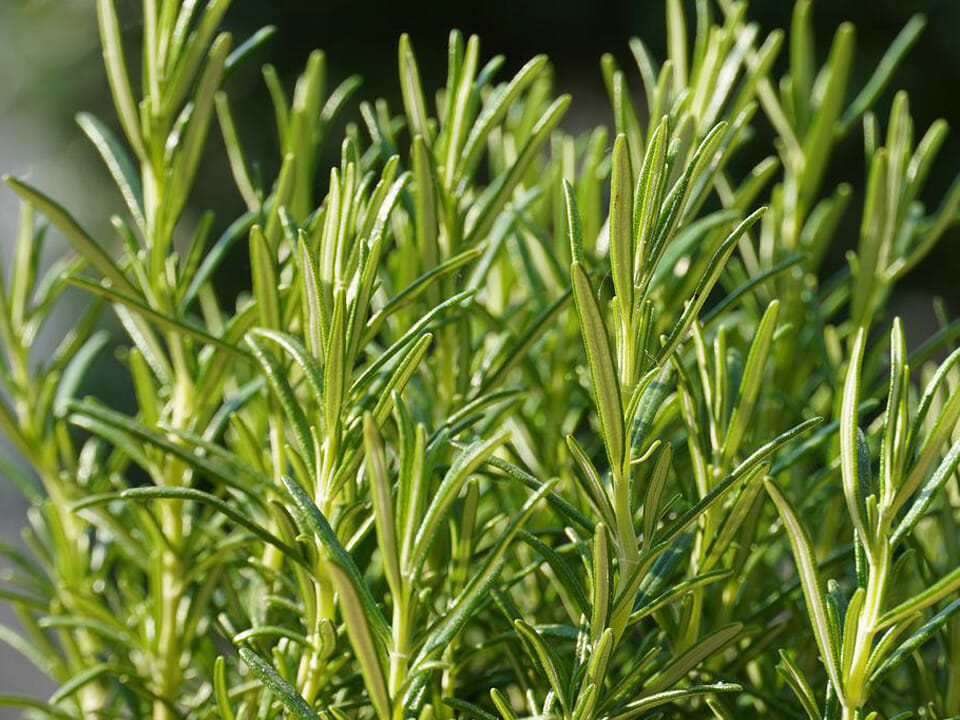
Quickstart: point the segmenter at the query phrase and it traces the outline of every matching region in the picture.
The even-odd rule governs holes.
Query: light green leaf
[[[98,0],[97,5],[98,22],[104,62],[111,91],[121,124],[129,142],[138,156],[144,160],[147,156],[140,130],[140,118],[132,92],[124,58],[124,52],[121,39],[120,26],[113,0]]]
[[[366,459],[366,470],[371,493],[379,549],[383,557],[384,573],[394,597],[400,597],[402,590],[401,580],[400,555],[397,539],[391,486],[388,474],[382,439],[371,415],[366,413],[363,419],[363,434]]]
[[[756,223],[766,210],[765,206],[757,210],[740,223],[723,242],[712,257],[698,283],[692,298],[688,303],[670,335],[664,342],[657,356],[658,365],[668,359],[685,336],[713,288],[740,238]]]
[[[621,134],[616,139],[613,148],[612,159],[609,222],[610,261],[615,292],[622,308],[633,308],[633,203],[632,186],[633,178],[626,136]]]
[[[592,642],[598,642],[602,633],[608,626],[612,591],[610,555],[608,545],[607,530],[603,523],[598,523],[594,531],[592,564],[593,574],[593,591],[592,612],[590,620]]]
[[[502,432],[489,439],[476,441],[463,450],[456,458],[434,494],[428,505],[415,538],[411,556],[403,559],[402,566],[405,574],[419,574],[427,553],[438,535],[439,528],[456,497],[466,481],[508,438],[508,433]]]
[[[141,230],[146,230],[146,220],[143,213],[143,200],[141,182],[131,161],[125,151],[107,127],[95,117],[87,113],[80,113],[77,117],[77,122],[101,155],[128,208]]]
[[[861,365],[866,341],[866,330],[861,328],[855,337],[844,384],[841,411],[841,422],[839,430],[843,489],[848,511],[864,547],[869,550],[872,546],[863,515],[865,498],[861,493],[857,439],[857,421],[859,402]]]
[[[543,672],[560,702],[566,716],[569,711],[569,700],[567,696],[567,685],[568,679],[560,660],[557,656],[538,634],[536,630],[520,619],[514,621],[514,626],[517,631],[532,647],[534,651],[534,658]]]
[[[385,674],[378,649],[375,643],[366,609],[358,596],[357,588],[350,577],[334,562],[327,567],[340,598],[340,606],[343,613],[348,635],[360,665],[366,688],[378,717],[382,720],[389,720],[391,716],[391,707],[387,689]]]
[[[571,267],[572,283],[583,341],[589,364],[603,439],[611,467],[616,478],[622,474],[625,448],[624,443],[623,411],[620,390],[607,331],[588,276],[581,263],[574,261]]]
[[[808,716],[809,720],[824,720],[819,709],[812,689],[807,679],[789,655],[785,651],[780,650],[781,661],[776,667],[777,671],[785,680],[800,702]]]
[[[875,68],[872,76],[844,113],[837,132],[842,137],[853,127],[867,110],[874,105],[889,82],[893,74],[922,32],[926,24],[926,20],[922,15],[914,14],[891,44]]]
[[[299,484],[287,475],[282,475],[281,480],[294,501],[304,525],[316,535],[321,542],[327,560],[340,568],[353,586],[355,594],[364,608],[364,612],[377,637],[384,641],[388,640],[390,633],[387,623],[362,577],[361,573],[352,557],[343,546],[321,511],[317,507]]]
[[[891,545],[896,545],[906,537],[923,517],[936,495],[954,473],[960,463],[960,442],[956,442],[951,448],[935,471],[921,489],[899,524],[890,540]]]
[[[230,702],[226,678],[226,670],[224,656],[218,656],[214,665],[214,677],[213,682],[215,699],[216,697],[217,706],[221,716],[221,720],[235,720],[236,717],[234,713]]]
[[[960,608],[960,600],[955,600],[925,623],[913,633],[871,673],[868,683],[868,690],[873,687],[905,660],[922,647],[930,637],[952,617]]]
[[[250,256],[253,290],[256,301],[260,326],[269,329],[280,329],[280,317],[277,279],[275,261],[269,244],[260,227],[256,225],[250,231]]]
[[[286,680],[268,663],[249,648],[241,647],[238,654],[251,671],[280,701],[287,710],[298,720],[321,720],[320,716],[310,706],[297,691],[295,687]]]
[[[135,296],[139,294],[113,260],[93,238],[82,228],[68,211],[37,189],[6,174],[3,179],[19,196],[31,204],[51,221],[66,237],[77,252],[82,256],[105,278],[121,290]]]
[[[880,616],[875,625],[876,629],[882,629],[897,622],[934,604],[960,589],[960,566],[916,595]]]
[[[717,683],[705,685],[694,685],[686,688],[659,692],[652,695],[646,695],[625,705],[624,710],[612,716],[610,720],[629,720],[659,706],[693,697],[718,693],[738,692],[743,689],[740,685],[729,683]]]
[[[422,136],[427,145],[431,145],[433,140],[417,63],[409,36],[405,33],[400,37],[399,51],[400,85],[409,128],[411,137]]]
[[[756,328],[744,368],[737,398],[734,405],[723,446],[723,457],[727,462],[736,455],[750,422],[759,393],[779,314],[779,300],[773,300],[768,306]]]
[[[772,478],[765,478],[765,485],[767,490],[777,507],[792,547],[807,607],[808,613],[821,658],[836,694],[843,697],[843,687],[837,653],[838,639],[832,636],[827,615],[826,603],[816,561],[808,534],[792,505]]]
[[[743,630],[742,624],[735,623],[725,626],[700,640],[669,663],[645,686],[641,699],[648,698],[670,688],[706,659],[723,649],[737,638]]]

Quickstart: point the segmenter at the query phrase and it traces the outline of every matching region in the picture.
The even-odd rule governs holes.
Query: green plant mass
[[[23,179],[5,178],[23,204],[14,255],[0,287],[0,426],[23,461],[5,459],[4,472],[30,502],[23,548],[0,545],[7,567],[0,594],[20,620],[0,636],[58,684],[45,700],[0,687],[0,701],[30,718],[192,720],[454,720],[716,718],[879,720],[960,718],[960,322],[940,312],[941,328],[918,339],[887,309],[894,289],[960,218],[960,181],[935,198],[923,187],[948,131],[943,121],[915,129],[906,93],[887,93],[925,23],[911,19],[863,86],[854,81],[855,28],[839,26],[825,55],[816,51],[809,0],[795,3],[790,29],[763,34],[744,2],[700,0],[689,17],[680,0],[666,1],[666,59],[634,39],[630,74],[606,55],[596,76],[609,90],[613,124],[576,137],[563,128],[571,97],[555,95],[550,60],[485,59],[478,39],[451,32],[445,85],[425,84],[410,37],[400,37],[397,70],[402,107],[364,97],[359,78],[328,78],[325,55],[316,51],[291,89],[269,65],[262,71],[281,150],[273,178],[248,157],[230,97],[230,75],[270,38],[270,27],[238,43],[220,28],[229,0],[143,0],[143,52],[124,48],[114,0],[97,0],[100,40],[117,118],[77,117],[116,187],[115,237],[95,237],[65,208]],[[234,219],[192,214],[195,181],[210,144],[220,144],[245,213]],[[84,392],[83,376],[112,353],[128,375],[124,412]],[[69,287],[89,305],[55,349],[37,358],[35,339]],[[250,273],[248,291],[228,299],[214,280],[227,255],[240,252]],[[863,143],[865,178],[830,163],[841,143]],[[72,254],[40,273],[42,240],[54,231],[70,242]],[[324,168],[324,149],[340,147],[338,164]],[[838,247],[848,252],[841,269],[825,261]]]

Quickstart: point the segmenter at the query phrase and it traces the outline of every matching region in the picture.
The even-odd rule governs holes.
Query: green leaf
[[[705,685],[694,685],[686,688],[659,692],[652,695],[646,695],[625,705],[622,711],[612,716],[610,720],[629,720],[654,708],[667,704],[693,697],[717,693],[738,692],[743,689],[740,685],[729,683],[716,683]]]
[[[339,424],[344,398],[344,389],[348,379],[345,374],[346,326],[345,292],[338,289],[335,293],[327,348],[326,363],[324,369],[324,386],[325,390],[323,411],[324,425],[328,433],[335,431]]]
[[[292,561],[304,565],[299,552],[250,519],[246,515],[223,500],[209,493],[191,488],[163,487],[143,487],[130,489],[117,493],[89,497],[74,504],[72,508],[75,512],[117,499],[140,502],[147,502],[155,500],[174,500],[196,502],[210,506],[238,525],[244,528],[266,543],[280,550]]]
[[[727,462],[736,455],[749,424],[759,393],[779,314],[779,301],[773,300],[768,306],[756,328],[744,367],[737,398],[733,408],[723,445],[723,457]]]
[[[433,140],[418,67],[409,36],[405,33],[400,37],[399,54],[400,82],[404,106],[411,137],[422,136],[427,145],[431,145]]]
[[[286,680],[268,663],[249,648],[242,647],[238,650],[240,657],[262,684],[270,690],[293,716],[299,720],[321,720],[321,718],[297,691],[295,687]]]
[[[68,681],[59,687],[55,693],[50,697],[50,704],[58,704],[71,697],[88,685],[98,680],[103,676],[108,674],[112,677],[136,675],[132,668],[110,663],[98,663],[75,675]]]
[[[580,612],[585,613],[589,612],[590,605],[578,579],[569,564],[553,549],[532,534],[525,531],[520,531],[520,538],[538,553],[549,566],[557,580],[565,591],[572,599]]]
[[[87,371],[98,355],[108,343],[110,339],[109,333],[105,331],[98,331],[89,338],[72,357],[66,366],[58,383],[53,403],[54,416],[61,417],[66,413],[69,403],[74,399]]]
[[[739,240],[756,223],[767,209],[761,207],[739,224],[723,242],[712,257],[698,283],[692,298],[687,304],[680,318],[675,325],[670,335],[664,342],[657,356],[657,363],[660,364],[672,355],[675,349],[685,337],[714,286]]]
[[[652,547],[654,542],[656,527],[659,517],[660,503],[669,473],[672,459],[672,447],[668,442],[660,452],[648,483],[643,503],[643,544],[645,549]]]
[[[558,494],[554,492],[548,492],[546,496],[547,501],[559,515],[591,533],[594,531],[595,524]],[[536,491],[543,487],[544,483],[517,465],[493,456],[485,461],[487,465],[499,469],[509,477],[520,482],[530,489]]]
[[[234,713],[230,702],[227,684],[225,661],[222,655],[216,658],[214,666],[214,677],[213,681],[214,691],[218,709],[222,720],[235,720],[236,717]]]
[[[298,238],[300,269],[302,284],[303,301],[306,310],[305,327],[304,333],[307,345],[314,357],[323,360],[327,350],[326,345],[329,329],[328,310],[325,306],[325,300],[322,290],[322,286],[314,256],[305,233],[301,231]]]
[[[105,278],[121,290],[135,296],[139,294],[113,260],[86,231],[82,229],[70,213],[54,201],[35,188],[6,174],[3,179],[19,196],[31,204],[48,218],[66,237],[77,252],[82,256]]]
[[[880,616],[875,625],[876,630],[881,629],[900,621],[936,603],[960,589],[960,566],[916,595]]]
[[[733,623],[717,630],[713,633],[703,638],[670,662],[645,686],[642,698],[648,698],[671,687],[706,659],[718,652],[735,640],[741,633],[743,629],[742,624]]]
[[[181,295],[178,305],[178,312],[184,313],[197,297],[203,287],[207,285],[216,269],[236,240],[242,235],[248,232],[256,220],[256,214],[249,212],[242,215],[229,226],[220,236],[203,259],[195,273],[189,279],[189,284],[182,288]]]
[[[935,471],[919,492],[890,539],[890,543],[893,547],[903,540],[923,517],[936,495],[954,473],[960,463],[960,442],[956,442],[951,448]]]
[[[438,243],[438,191],[434,163],[428,146],[423,136],[417,135],[412,141],[411,150],[415,195],[415,214],[417,243],[422,267],[428,271],[433,269],[441,258]]]
[[[98,0],[97,5],[98,22],[104,62],[111,91],[121,124],[129,142],[138,156],[144,160],[147,156],[140,130],[140,118],[132,92],[125,62],[119,22],[113,0]]]
[[[673,603],[696,589],[728,578],[733,574],[733,570],[721,569],[707,572],[682,581],[659,595],[642,604],[631,614],[628,625],[631,625]]]
[[[112,288],[74,275],[69,282],[87,292],[123,307],[163,329],[183,336],[190,337],[217,348],[237,357],[249,358],[248,353],[242,349],[178,318],[157,311],[135,298],[117,291]]]
[[[268,351],[261,340],[251,334],[246,337],[246,341],[252,350],[291,425],[303,458],[310,464],[312,470],[316,472],[315,461],[316,452],[312,430],[301,405],[287,379],[286,371],[273,354]]]
[[[960,416],[960,392],[954,391],[943,406],[926,439],[916,452],[914,461],[901,485],[897,490],[893,505],[893,512],[898,511],[916,491],[939,458],[944,444],[949,440]]]
[[[502,432],[488,439],[476,441],[459,453],[428,504],[413,544],[411,557],[403,559],[402,563],[405,574],[419,574],[429,550],[438,535],[439,529],[455,499],[466,481],[508,438],[508,433]]]
[[[489,391],[505,380],[511,370],[517,366],[525,357],[536,341],[553,326],[554,321],[572,297],[572,288],[568,288],[555,300],[541,310],[529,323],[522,333],[509,339],[506,345],[498,353],[499,362],[495,365],[491,364],[491,369],[484,377],[480,386],[480,393]]]
[[[809,720],[823,720],[812,689],[807,679],[789,655],[785,651],[779,650],[781,661],[776,667],[777,671],[785,680],[800,702],[808,716]]]
[[[466,304],[476,293],[472,291],[466,291],[452,296],[439,304],[421,317],[405,332],[385,350],[380,353],[355,380],[350,388],[351,394],[359,393],[365,389],[373,380],[382,367],[399,356],[400,351],[410,343],[422,337],[424,329],[430,325],[434,320],[446,311],[462,303]],[[368,335],[372,328],[368,325]]]
[[[603,523],[598,523],[594,529],[592,564],[593,580],[593,588],[592,611],[590,621],[591,637],[594,642],[598,642],[601,635],[608,625],[612,592],[610,555],[608,545],[607,530]]]
[[[483,254],[484,246],[470,248],[438,264],[417,278],[389,299],[369,322],[370,326],[377,326],[385,319],[401,308],[408,306],[412,303],[439,280],[444,277],[457,272]]]
[[[870,688],[874,687],[885,677],[915,652],[919,650],[934,634],[941,627],[960,609],[960,600],[955,600],[925,623],[914,632],[870,674],[868,682],[868,693]]]
[[[473,717],[477,720],[497,720],[496,716],[469,702],[457,698],[449,697],[444,697],[442,700],[443,704],[458,711],[461,716]]]
[[[262,478],[236,457],[229,463],[223,461],[222,457],[209,458],[210,447],[201,447],[194,441],[192,447],[184,443],[173,441],[166,433],[147,427],[133,418],[89,402],[72,402],[68,405],[70,422],[106,439],[115,444],[122,443],[124,451],[131,453],[131,457],[141,463],[144,468],[149,470],[151,463],[145,459],[143,450],[136,441],[156,448],[177,458],[199,473],[230,487],[235,487],[250,495],[252,491],[250,485],[261,482]]]
[[[841,459],[841,471],[844,494],[849,514],[863,544],[869,550],[872,546],[864,518],[865,497],[861,493],[858,449],[857,442],[857,421],[859,402],[861,366],[866,342],[866,330],[861,328],[855,337],[844,384],[841,409],[841,422],[839,430]]]
[[[379,549],[383,557],[384,573],[394,597],[400,597],[402,590],[401,579],[400,554],[397,539],[391,485],[387,472],[387,468],[382,439],[371,415],[367,412],[363,418],[363,433],[367,475],[371,490],[371,495]]]
[[[254,296],[257,303],[257,309],[260,325],[268,329],[278,329],[280,325],[280,317],[277,279],[275,261],[268,242],[259,226],[255,225],[251,230],[250,237],[250,259]]]
[[[812,3],[808,0],[801,0],[794,5],[791,21],[789,51],[790,49],[790,79],[792,87],[794,112],[801,130],[805,129],[808,121],[814,83],[815,59],[815,48],[812,18]]]
[[[680,0],[667,0],[667,39],[669,59],[673,65],[677,86],[682,87],[686,86],[688,82],[687,60],[688,56],[686,25],[683,7]]]
[[[792,548],[803,590],[809,617],[821,658],[836,694],[843,698],[843,687],[837,653],[838,640],[831,632],[827,614],[826,603],[816,561],[808,534],[792,505],[772,478],[766,478],[764,482],[767,490],[776,505],[785,528]]]
[[[42,649],[5,625],[0,624],[0,642],[18,653],[43,673],[50,673],[55,667],[54,661],[44,653]],[[0,706],[4,705],[0,701]]]
[[[192,109],[172,166],[172,198],[168,200],[173,212],[164,215],[164,219],[169,225],[170,231],[186,202],[188,194],[194,181],[209,127],[214,103],[214,99],[222,78],[225,64],[231,48],[231,38],[229,34],[223,33],[217,37],[209,51],[206,65],[195,90]],[[160,262],[153,267],[161,267]],[[161,247],[159,243],[154,247]]]
[[[304,525],[318,537],[325,552],[326,559],[340,568],[353,587],[353,591],[363,608],[364,613],[376,636],[385,642],[390,636],[388,625],[368,588],[356,563],[340,542],[327,520],[300,485],[287,475],[282,475],[281,480],[297,506]]]
[[[371,627],[372,621],[358,594],[358,588],[347,573],[334,563],[327,567],[340,598],[340,606],[343,613],[348,635],[360,665],[366,688],[374,708],[380,720],[389,720],[391,716],[391,707],[387,689],[385,674]]]
[[[612,160],[609,223],[610,261],[615,292],[622,308],[633,308],[633,205],[632,186],[633,178],[626,136],[621,134],[616,137],[613,149]]]
[[[530,645],[534,651],[534,658],[544,674],[557,697],[566,716],[569,711],[569,701],[566,690],[568,679],[559,658],[544,641],[533,627],[518,619],[514,621],[514,626],[517,631]]]
[[[464,244],[469,247],[474,246],[486,236],[498,215],[527,171],[542,147],[569,107],[571,100],[570,96],[565,95],[558,98],[548,107],[532,129],[530,134],[514,161],[494,182],[477,202],[474,209],[468,217]]]
[[[436,625],[430,631],[413,663],[414,668],[421,666],[438,651],[445,647],[450,640],[457,634],[483,600],[502,570],[505,554],[516,535],[532,514],[541,500],[551,492],[557,481],[553,480],[544,484],[528,498],[524,504],[511,518],[510,522],[499,536],[495,545],[488,553],[483,563],[473,575],[467,585]],[[425,681],[423,673],[419,673],[405,694],[405,700],[415,694]]]
[[[547,64],[547,56],[538,55],[526,63],[507,85],[493,94],[475,121],[465,141],[457,171],[457,180],[464,181],[473,170],[483,150],[483,145],[492,130],[505,116],[521,92],[539,76]]]
[[[65,711],[51,704],[28,697],[6,694],[0,694],[0,707],[11,707],[34,711],[45,717],[54,718],[57,720],[74,720],[74,717]]]
[[[585,495],[599,515],[602,521],[607,523],[611,527],[616,527],[615,514],[605,487],[595,466],[576,440],[572,435],[567,435],[566,442],[569,450],[581,471],[584,482],[580,483]],[[579,480],[581,476],[575,475],[575,478]]]
[[[128,208],[141,230],[145,231],[147,225],[143,209],[143,198],[141,182],[130,159],[110,130],[95,117],[87,113],[80,113],[77,117],[77,122],[101,155]]]
[[[254,337],[267,339],[282,347],[296,362],[300,367],[313,393],[318,406],[322,406],[323,388],[323,370],[319,363],[307,351],[300,340],[295,336],[287,333],[259,328],[254,328],[247,334]]]
[[[236,48],[229,56],[225,64],[225,78],[232,74],[232,72],[260,47],[276,34],[277,30],[275,26],[270,25],[262,27],[258,30]]]
[[[260,204],[260,199],[251,179],[245,158],[245,154],[242,146],[233,116],[228,97],[224,91],[218,91],[215,96],[215,109],[234,181],[240,194],[250,211],[256,211]],[[224,68],[227,73],[229,68]]]
[[[748,483],[755,473],[762,471],[764,462],[786,444],[808,432],[821,424],[822,418],[813,418],[802,423],[781,434],[761,447],[742,462],[728,475],[717,483],[707,494],[670,524],[658,538],[658,544],[670,542],[680,535],[694,520],[723,498],[732,489],[739,483]]]
[[[645,277],[657,269],[646,264],[646,252],[659,218],[659,205],[664,172],[664,162],[669,131],[669,119],[665,116],[660,121],[651,137],[646,150],[634,200],[635,201],[633,224],[636,234],[633,282],[639,285]]]
[[[572,282],[582,337],[590,369],[591,376],[604,443],[611,466],[616,478],[622,473],[625,449],[624,442],[623,412],[620,390],[607,331],[588,276],[581,263],[574,261],[571,267]]]
[[[496,688],[490,688],[490,695],[492,700],[503,720],[518,720],[516,713],[513,710],[508,699]]]
[[[839,136],[846,135],[868,109],[874,105],[903,59],[918,39],[926,24],[926,20],[922,15],[914,14],[891,44],[875,68],[870,79],[843,114],[838,131]]]
[[[801,189],[801,201],[804,207],[810,207],[818,190],[830,156],[838,121],[843,109],[853,57],[855,34],[853,27],[848,23],[843,23],[836,32],[828,60],[817,82],[816,96],[819,101],[809,129],[803,139],[804,173],[804,183]]]

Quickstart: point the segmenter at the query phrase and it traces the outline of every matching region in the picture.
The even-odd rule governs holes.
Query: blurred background
[[[235,0],[226,20],[239,42],[267,23],[279,30],[227,83],[244,146],[270,178],[277,169],[277,144],[271,108],[259,69],[264,62],[273,63],[289,88],[314,47],[326,50],[330,84],[357,73],[365,82],[342,117],[355,119],[357,100],[385,97],[396,112],[402,107],[396,79],[397,39],[402,32],[411,33],[428,94],[441,84],[445,73],[447,36],[451,28],[480,35],[483,58],[503,53],[507,77],[535,53],[547,53],[553,62],[558,92],[572,92],[574,102],[563,124],[574,132],[612,121],[599,69],[600,54],[611,51],[630,75],[635,99],[643,95],[626,42],[640,35],[659,59],[665,55],[663,0],[487,0],[481,3],[452,3],[447,0],[366,0]],[[121,199],[111,188],[102,163],[73,120],[78,111],[89,111],[116,127],[100,57],[94,0],[0,0],[0,172],[23,176],[66,205],[95,237],[110,237],[108,216],[123,209]],[[822,62],[838,23],[850,19],[857,27],[857,62],[853,87],[860,88],[911,13],[924,12],[929,25],[876,109],[885,119],[894,90],[908,88],[918,136],[938,116],[960,129],[960,55],[955,44],[960,28],[960,4],[954,0],[824,0],[816,5],[817,47]],[[954,229],[900,287],[893,309],[908,318],[909,342],[915,345],[936,328],[930,302],[941,295],[955,317],[960,309],[960,289],[955,274],[960,265],[960,229]],[[215,209],[219,228],[243,211],[225,162],[219,132],[212,129],[191,212]],[[0,642],[0,690],[45,697],[52,690],[41,672]],[[948,139],[929,181],[929,203],[937,203],[960,170],[960,130]],[[25,521],[25,507],[9,482],[0,475],[0,539],[17,544]],[[862,188],[864,171],[861,136],[855,132],[832,160],[833,184],[845,179]],[[12,192],[0,188],[0,261],[8,268],[18,211]],[[748,14],[766,30],[789,25],[791,3],[780,0],[753,0]],[[106,357],[94,371],[89,389],[122,409],[124,390]],[[234,293],[249,287],[249,269],[240,250],[217,278],[226,292]],[[127,50],[139,45],[139,2],[118,0]],[[848,210],[842,245],[832,249],[831,262],[837,266],[856,241],[858,210]],[[48,328],[49,343],[74,321],[67,310]],[[47,263],[66,249],[58,237],[47,247]],[[339,146],[332,141],[322,168],[335,161]],[[19,461],[6,444],[0,444],[0,453],[13,462]],[[0,707],[0,720],[18,717],[18,713]],[[0,604],[0,624],[15,622]],[[770,152],[761,142],[758,153]]]

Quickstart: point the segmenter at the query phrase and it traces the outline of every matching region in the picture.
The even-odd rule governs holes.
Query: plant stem
[[[844,718],[850,712],[860,709],[866,703],[866,672],[876,630],[876,622],[881,615],[890,563],[890,553],[888,543],[880,541],[876,551],[868,555],[868,575],[865,600],[859,618],[853,653],[851,657],[850,670],[844,684],[845,701],[844,706]]]

